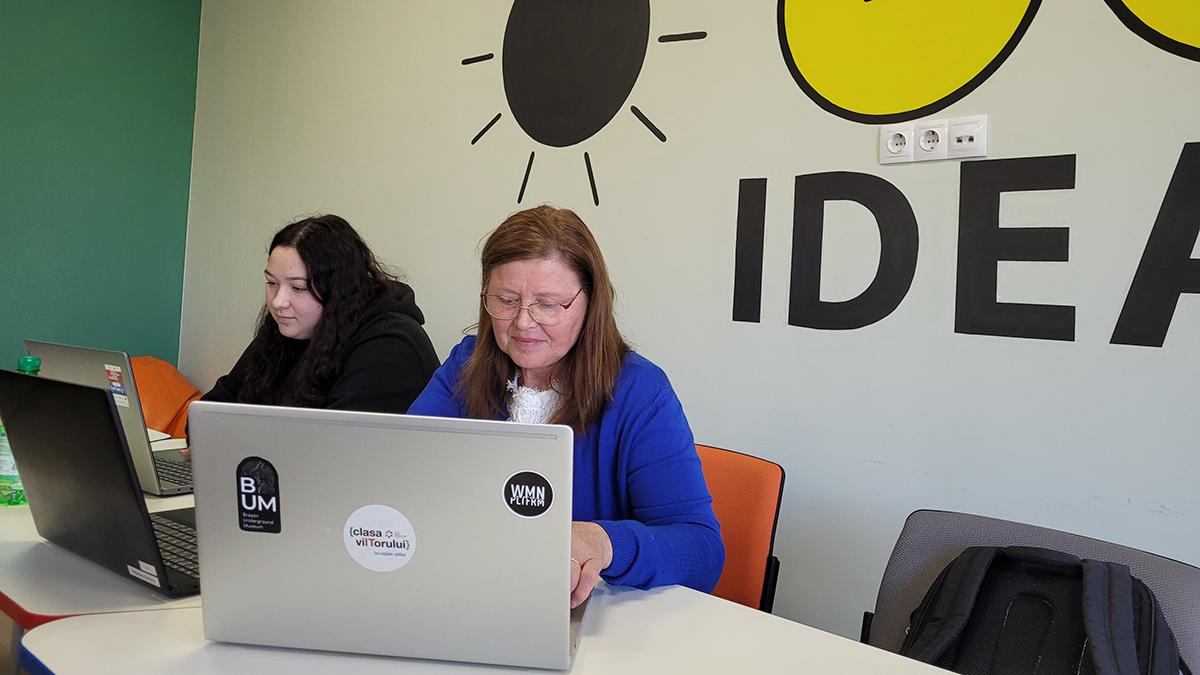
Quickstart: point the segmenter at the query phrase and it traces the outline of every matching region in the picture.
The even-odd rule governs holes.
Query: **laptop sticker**
[[[514,514],[526,518],[535,518],[547,513],[553,501],[553,490],[548,480],[540,474],[530,471],[519,472],[508,478],[504,487],[503,496],[505,503]]]
[[[157,576],[157,572],[156,568],[152,565],[144,561],[139,560],[138,563],[140,569],[149,574]]]
[[[352,559],[366,569],[378,572],[392,572],[408,564],[415,552],[416,539],[412,524],[401,512],[387,505],[371,504],[358,508],[347,519],[343,530],[345,548]]]
[[[242,459],[237,468],[237,491],[239,528],[248,532],[277,533],[281,532],[280,489],[277,470],[270,462],[262,458],[253,456]]]
[[[112,393],[114,401],[118,406],[129,407],[128,393],[125,386],[122,368],[119,366],[109,364],[105,364],[105,369],[110,391]]]
[[[157,588],[162,588],[156,574],[150,574],[137,567],[127,564],[128,573],[132,576],[143,581],[151,584]]]

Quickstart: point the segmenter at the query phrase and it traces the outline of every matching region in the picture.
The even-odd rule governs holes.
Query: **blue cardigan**
[[[680,403],[663,371],[648,360],[630,352],[619,374],[612,401],[595,423],[574,439],[573,520],[597,522],[607,533],[613,545],[613,560],[602,576],[607,582],[641,588],[680,584],[707,592],[715,586],[724,565],[724,548],[691,432]],[[464,405],[454,392],[462,369],[473,350],[476,338],[470,335],[455,347],[409,410],[410,414],[449,417],[466,417]]]

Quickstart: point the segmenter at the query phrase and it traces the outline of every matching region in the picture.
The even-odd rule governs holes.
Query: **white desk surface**
[[[579,648],[569,672],[632,675],[640,673],[881,673],[934,675],[947,672],[869,646],[682,587],[643,591],[602,586],[594,595],[582,626]],[[49,623],[28,632],[22,640],[25,649],[58,675],[107,672],[184,675],[235,672],[276,673],[437,673],[524,672],[520,669],[467,664],[249,646],[204,641],[200,608],[185,608],[160,611],[78,616]],[[337,618],[313,616],[313,620],[329,621],[333,630]]]
[[[200,603],[198,595],[175,600],[166,598],[139,584],[45,541],[38,536],[27,506],[0,506],[0,593],[34,619],[34,623],[59,616],[103,612],[118,612],[181,607],[197,607]],[[193,506],[193,498],[189,495],[169,498],[146,497],[148,509],[153,512]],[[18,613],[11,617],[21,626],[31,618]]]

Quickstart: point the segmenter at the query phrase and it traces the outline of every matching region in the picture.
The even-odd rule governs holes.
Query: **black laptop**
[[[48,541],[169,597],[199,593],[193,508],[149,514],[147,510],[111,393],[105,390],[0,370],[0,412],[38,533]]]

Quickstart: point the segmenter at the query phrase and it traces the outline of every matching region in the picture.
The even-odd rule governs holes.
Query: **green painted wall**
[[[0,0],[0,368],[12,369],[27,337],[155,355],[177,361],[199,36],[200,0],[56,0],[52,2]]]

